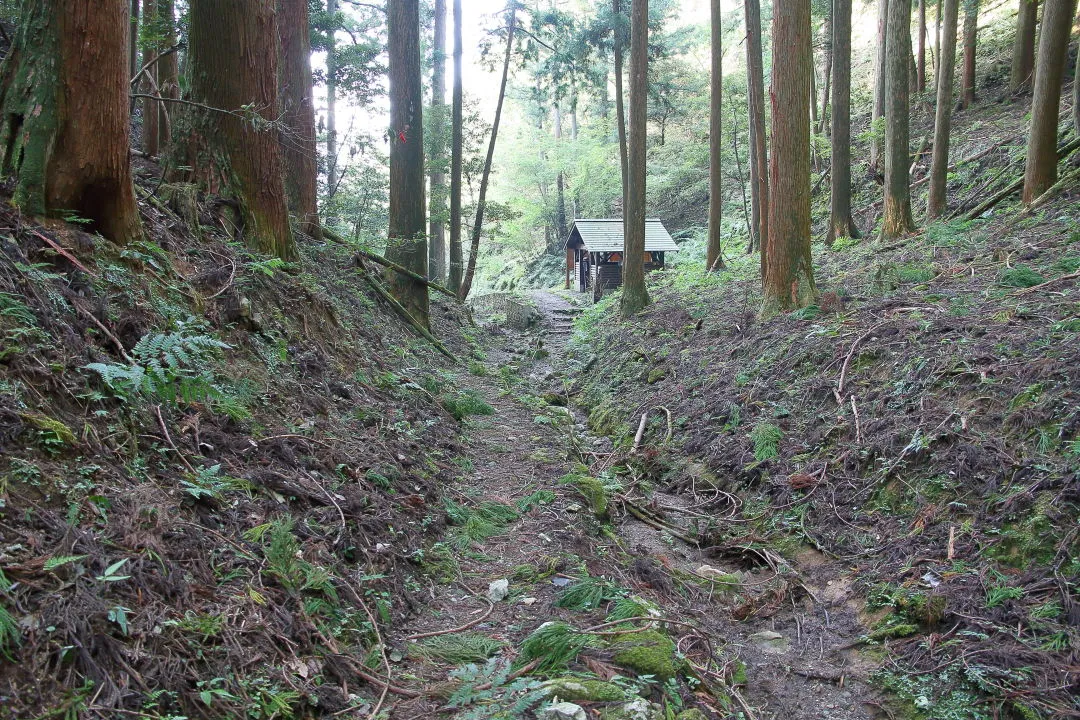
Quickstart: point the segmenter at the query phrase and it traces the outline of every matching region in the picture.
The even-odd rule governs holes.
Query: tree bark
[[[565,174],[563,170],[561,154],[556,150],[557,175],[556,183],[555,231],[560,241],[565,241],[569,233],[568,226],[565,191]],[[554,135],[556,146],[563,140],[563,125],[561,109],[557,101],[553,107],[554,123]]]
[[[177,156],[174,168],[192,168],[180,177],[190,182],[199,182],[206,190],[233,197],[239,205],[239,228],[247,244],[257,251],[287,259],[296,258],[296,248],[289,220],[279,136],[273,123],[279,118],[276,15],[273,0],[238,0],[227,5],[211,0],[191,0],[188,56],[191,100],[219,111],[188,107],[181,124],[184,137],[174,144]]]
[[[624,317],[635,314],[651,302],[645,285],[644,272],[646,209],[646,174],[648,38],[648,0],[632,0],[631,11],[629,135],[628,144],[628,169],[626,195],[627,205],[624,215],[624,249],[622,263],[622,279],[623,287],[619,310]]]
[[[772,115],[772,153],[769,165],[771,191],[768,234],[763,246],[764,262],[762,315],[767,317],[779,312],[812,304],[816,299],[811,256],[811,241],[809,85],[812,63],[810,3],[805,0],[775,0],[773,8],[772,33],[774,48],[786,48],[786,62],[773,64],[771,97]]]
[[[1074,134],[1080,137],[1080,51],[1078,51],[1074,69],[1073,82],[1072,105],[1072,110],[1074,129]]]
[[[448,287],[455,292],[460,291],[463,274],[463,260],[461,226],[463,151],[463,107],[462,62],[463,45],[462,36],[462,7],[461,0],[453,0],[454,47],[453,52],[453,64],[454,76],[452,93],[450,211],[450,222]]]
[[[482,232],[487,192],[507,85],[516,27],[516,0],[510,0],[507,29],[507,37],[500,88],[484,168],[481,179],[475,220],[472,230],[469,260],[459,293],[460,300],[464,301],[470,293],[478,258],[479,246]]]
[[[128,45],[129,78],[133,78],[139,69],[139,51],[138,44],[140,21],[140,0],[131,0],[129,20],[130,22],[130,29],[127,37]]]
[[[942,215],[946,207],[947,194],[946,189],[951,125],[952,99],[955,69],[956,39],[959,0],[945,0],[944,9],[944,39],[943,46],[939,53],[939,66],[934,134],[926,217],[927,221],[935,220]]]
[[[429,159],[430,176],[429,221],[429,273],[433,278],[440,279],[446,276],[446,179],[444,171],[446,148],[446,105],[445,101],[446,37],[446,0],[435,0],[434,7],[432,90],[431,115],[429,125],[433,135],[430,142],[432,155]]]
[[[427,275],[428,250],[426,241],[425,214],[423,131],[423,92],[420,67],[419,18],[419,0],[387,0],[390,118],[390,173],[389,228],[386,258],[420,275]],[[427,286],[399,273],[388,270],[385,279],[393,295],[419,325],[429,328],[429,299]]]
[[[910,199],[909,172],[909,88],[911,0],[890,0],[890,7],[888,27],[888,50],[886,83],[887,109],[886,114],[884,207],[881,234],[882,239],[891,239],[914,230]]]
[[[158,105],[160,101],[152,97],[142,98],[142,150],[148,155],[154,157],[159,154],[159,124]],[[157,36],[158,16],[157,0],[142,0],[142,26],[147,29],[147,46],[143,54],[143,65],[148,64],[155,60],[161,49],[160,44],[151,38]],[[146,71],[146,76],[142,82],[143,94],[156,95],[159,88],[157,63]]]
[[[171,117],[174,113],[169,106],[168,100],[174,100],[180,97],[178,52],[166,52],[155,65],[159,95],[167,101],[158,103],[157,111],[158,117],[158,148],[168,148],[172,138]],[[162,52],[167,51],[177,45],[175,6],[174,0],[157,0],[158,14],[162,31]]]
[[[851,32],[852,0],[833,0],[833,90],[831,177],[830,225],[825,244],[831,246],[836,239],[842,237],[859,238],[860,233],[852,217],[851,206],[850,88],[851,82]]]
[[[874,72],[874,87],[872,111],[871,115],[872,127],[885,115],[886,98],[885,91],[888,10],[889,0],[878,0],[877,46],[875,55]],[[876,173],[878,168],[883,145],[882,138],[875,131],[870,146],[869,168],[872,173]]]
[[[917,55],[916,59],[917,63],[917,85],[916,90],[920,93],[924,92],[926,87],[926,40],[927,36],[926,15],[926,0],[918,0],[918,32]]]
[[[753,223],[752,250],[762,248],[768,233],[768,207],[769,203],[768,158],[766,144],[764,85],[762,49],[761,17],[759,0],[744,0],[744,15],[746,30],[748,117],[750,132],[751,155],[750,164],[751,188],[751,207]],[[764,255],[762,255],[762,273],[764,273]]]
[[[326,124],[326,138],[327,200],[331,199],[335,194],[339,180],[337,171],[338,153],[336,118],[337,83],[339,72],[336,49],[336,21],[331,19],[331,28],[328,33],[326,55],[326,101],[327,105]],[[326,0],[326,6],[327,14],[332,18],[337,14],[339,0]]]
[[[710,89],[710,173],[708,235],[706,262],[706,270],[710,271],[724,268],[721,241],[722,200],[722,90],[723,86],[722,65],[723,50],[722,45],[722,21],[721,0],[711,0],[711,66]]]
[[[1028,92],[1031,88],[1031,82],[1035,67],[1035,47],[1038,0],[1020,0],[1012,56],[1010,76],[1010,89],[1013,93]]]
[[[963,71],[959,109],[965,109],[976,102],[975,88],[976,54],[978,20],[979,0],[965,0],[964,7],[965,11],[963,31]]]
[[[71,213],[91,221],[89,228],[120,244],[142,237],[142,230],[130,173],[128,128],[130,108],[129,95],[129,5],[127,0],[56,0],[50,3],[23,0],[20,7],[20,23],[0,73],[0,164],[5,175],[15,175],[13,203],[29,215],[55,215]]]
[[[1055,183],[1057,176],[1057,128],[1062,84],[1072,23],[1078,0],[1045,0],[1037,59],[1029,136],[1026,159],[1022,199],[1025,204],[1030,203]]]
[[[302,232],[317,239],[322,238],[317,207],[318,175],[310,41],[308,0],[277,0],[280,59],[278,79],[284,131],[281,145],[285,170],[285,185],[289,208]]]
[[[816,132],[822,134],[828,124],[829,107],[831,96],[831,86],[833,81],[834,67],[834,38],[835,28],[833,14],[834,9],[830,6],[830,16],[826,23],[824,35],[826,39],[824,65],[824,86],[822,100],[822,105]]]
[[[622,203],[621,212],[624,219],[624,234],[627,208],[628,166],[627,134],[623,76],[623,18],[620,5],[620,0],[612,0],[613,14],[613,47],[615,82],[615,98],[622,184]]]

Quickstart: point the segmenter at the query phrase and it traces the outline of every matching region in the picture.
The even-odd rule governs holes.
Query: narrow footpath
[[[572,408],[565,407],[565,352],[577,310],[568,295],[537,291],[532,298],[543,321],[528,332],[489,329],[484,369],[460,370],[458,381],[482,397],[495,413],[473,416],[466,424],[467,450],[459,483],[449,489],[447,534],[420,561],[426,606],[417,608],[409,625],[390,631],[379,667],[389,667],[393,683],[380,706],[392,718],[523,718],[631,720],[725,718],[868,718],[889,716],[867,680],[877,663],[858,650],[865,631],[849,570],[810,548],[789,559],[770,551],[697,548],[651,520],[651,510],[662,514],[669,526],[690,527],[699,520],[726,522],[719,491],[691,495],[643,494],[635,485],[618,484],[608,471],[616,460],[610,440],[591,436]],[[615,619],[643,615],[619,624]]]

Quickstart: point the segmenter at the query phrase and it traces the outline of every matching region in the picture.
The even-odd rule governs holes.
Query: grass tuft
[[[759,462],[777,457],[779,453],[779,443],[782,437],[782,432],[780,428],[768,422],[760,422],[755,425],[750,434],[750,438],[753,444],[755,459]]]
[[[455,665],[485,661],[503,649],[504,643],[479,633],[457,633],[431,637],[410,646],[410,654],[430,660]]]
[[[517,664],[520,668],[536,659],[540,661],[534,671],[538,672],[559,672],[564,670],[580,653],[589,643],[590,637],[577,632],[572,626],[562,622],[549,622],[540,626],[522,642],[520,655]]]

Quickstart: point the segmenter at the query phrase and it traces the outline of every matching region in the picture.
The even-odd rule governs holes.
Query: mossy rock
[[[661,368],[655,368],[650,370],[647,376],[646,381],[647,384],[654,384],[662,380],[666,377],[666,371]]]
[[[636,698],[622,705],[604,708],[600,712],[600,720],[664,720],[665,714],[660,706],[643,698]]]
[[[677,671],[674,657],[675,644],[667,635],[655,630],[646,630],[641,632],[627,633],[618,636],[610,647],[613,661],[620,666],[630,669],[639,675],[651,675],[664,681],[675,676]]]
[[[708,720],[708,717],[700,710],[695,708],[683,711],[676,716],[676,720]]]
[[[68,445],[73,445],[77,444],[77,439],[73,431],[63,422],[42,414],[32,413],[20,413],[20,418],[41,431],[53,433],[57,439]]]
[[[591,510],[598,518],[603,518],[607,517],[608,505],[608,500],[605,488],[600,480],[594,477],[585,475],[579,475],[573,480],[573,484],[584,497],[588,503]]]
[[[576,702],[618,702],[627,700],[627,696],[624,690],[614,684],[597,680],[572,678],[558,678],[545,683],[543,691],[548,698],[557,697],[561,700]]]

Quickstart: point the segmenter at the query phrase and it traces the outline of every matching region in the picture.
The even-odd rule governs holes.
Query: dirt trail
[[[544,622],[561,619],[581,629],[604,621],[603,611],[588,614],[554,606],[561,590],[583,574],[604,578],[657,605],[662,616],[698,627],[668,626],[680,653],[700,664],[709,651],[739,681],[738,663],[745,663],[745,682],[727,702],[684,686],[684,707],[699,707],[710,717],[801,718],[869,718],[882,710],[877,696],[865,682],[874,665],[851,649],[865,632],[852,591],[850,569],[807,549],[790,566],[777,555],[699,549],[629,515],[612,499],[613,532],[605,532],[581,493],[559,481],[580,462],[574,444],[600,459],[612,449],[609,439],[592,437],[568,409],[538,403],[539,396],[562,388],[565,347],[570,334],[569,319],[577,312],[567,296],[538,291],[533,298],[544,319],[531,333],[498,332],[489,344],[486,376],[461,372],[459,381],[477,392],[496,410],[492,416],[472,418],[467,429],[466,477],[448,492],[455,502],[470,508],[490,500],[514,506],[537,491],[551,491],[555,500],[535,505],[485,540],[453,544],[453,529],[438,558],[427,558],[439,570],[429,575],[426,607],[418,608],[409,627],[397,627],[386,640],[395,659],[394,684],[407,688],[430,688],[444,682],[455,663],[423,656],[409,637],[463,627],[505,643],[500,655],[513,660],[523,639]],[[454,717],[444,697],[401,698],[390,694],[385,703],[393,718]],[[695,498],[654,493],[650,505],[679,526],[703,517],[694,507]],[[588,718],[633,716],[613,713],[622,703],[580,702]],[[611,665],[587,660],[571,666],[576,673],[611,675]],[[486,598],[491,582],[509,580],[508,597],[492,604]],[[740,589],[694,576],[735,573]]]

